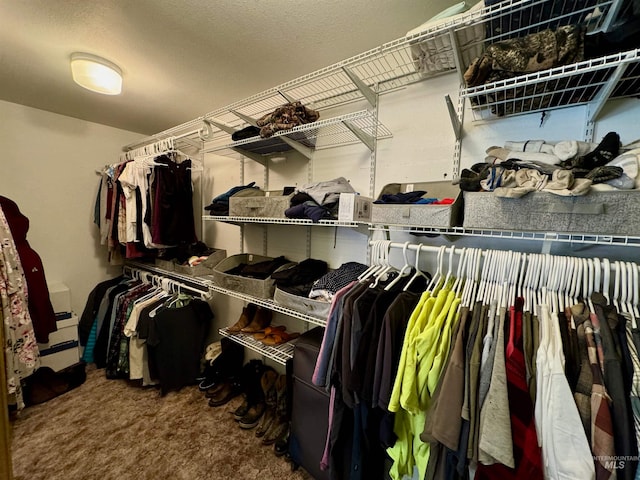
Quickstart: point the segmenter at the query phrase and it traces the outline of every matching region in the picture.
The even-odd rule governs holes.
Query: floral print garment
[[[27,303],[27,291],[26,282],[15,244],[4,213],[0,207],[0,315],[4,329],[4,344],[8,390],[10,401],[15,403],[19,410],[25,406],[22,395],[21,380],[31,375],[40,364],[39,352]]]

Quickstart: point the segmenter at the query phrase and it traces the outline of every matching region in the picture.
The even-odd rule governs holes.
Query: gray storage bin
[[[209,255],[207,259],[195,266],[175,264],[175,272],[193,276],[213,275],[213,269],[218,263],[226,258],[226,250],[222,249],[214,249],[214,251]]]
[[[490,229],[585,233],[640,236],[640,191],[633,191],[610,191],[602,192],[592,191],[585,196],[573,197],[564,197],[545,192],[531,192],[520,198],[500,198],[489,192],[464,192],[465,207],[463,226],[467,228],[483,228]]]
[[[244,197],[239,197],[231,196],[229,200],[229,216],[253,217],[270,218],[286,218],[284,211],[290,207],[290,200],[293,194],[284,196],[281,191],[270,191],[266,192],[266,196]]]
[[[155,261],[155,265],[159,268],[163,269],[163,270],[171,272],[175,271],[175,267],[176,265],[173,259],[171,260],[167,260],[156,258]]]
[[[213,277],[215,284],[220,287],[260,298],[272,298],[274,291],[274,282],[270,277],[264,280],[251,278],[228,274],[225,272],[234,268],[243,263],[251,265],[257,263],[265,261],[273,260],[273,258],[252,254],[236,254],[228,257],[217,264],[213,270]],[[288,263],[277,269],[290,268],[294,263]]]
[[[426,204],[422,205],[408,204],[373,204],[371,223],[385,225],[402,225],[447,228],[459,225],[461,221],[463,199],[459,188],[450,182],[441,181],[437,182],[405,183],[386,184],[378,198],[384,193],[396,194],[411,191],[423,190],[427,192],[427,196],[437,198],[456,198],[455,203],[448,205],[434,205]]]
[[[322,319],[327,320],[331,303],[327,302],[319,301],[286,292],[275,286],[274,298],[273,296],[275,302],[285,307]]]

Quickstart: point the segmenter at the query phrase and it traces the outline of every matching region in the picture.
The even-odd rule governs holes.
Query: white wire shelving
[[[287,361],[293,358],[294,344],[287,342],[280,345],[274,346],[265,345],[259,341],[254,339],[252,335],[240,333],[229,333],[226,328],[219,329],[220,336],[221,335],[228,338],[235,342],[240,344],[282,365],[286,365]]]
[[[176,272],[168,271],[151,264],[140,262],[127,262],[126,266],[136,269],[146,271],[158,276],[179,282],[193,289],[203,293],[214,292],[256,304],[276,312],[284,314],[290,317],[299,319],[311,324],[322,326],[326,326],[326,319],[317,317],[280,305],[271,299],[258,298],[244,293],[223,288],[216,285],[212,276],[203,276],[193,277]],[[226,327],[219,329],[219,333],[242,345],[283,365],[292,357],[294,345],[288,342],[275,346],[266,345],[256,340],[251,335],[228,333]]]
[[[338,227],[357,228],[362,224],[357,222],[330,220],[321,220],[318,222],[313,222],[312,220],[302,219],[277,218],[271,217],[253,217],[231,216],[214,216],[206,215],[201,218],[207,221],[216,221],[241,225],[248,223],[280,225],[293,225],[308,226],[331,227]]]
[[[239,130],[247,126],[246,117],[257,119],[271,112],[284,103],[296,100],[311,108],[320,111],[362,99],[375,104],[375,96],[457,69],[461,74],[473,58],[480,55],[485,45],[508,38],[572,23],[585,23],[591,31],[606,28],[618,9],[622,0],[595,0],[558,2],[551,0],[507,0],[446,19],[426,27],[417,33],[403,37],[241,100],[126,146],[125,151],[160,139],[188,134],[209,141],[229,138],[229,131]],[[438,49],[437,53],[446,55],[447,61],[437,62],[427,71],[421,68],[419,51],[421,46]],[[204,121],[216,122],[207,124],[207,138],[202,138]],[[214,124],[225,125],[226,130]]]
[[[262,138],[258,136],[206,148],[203,153],[215,152],[238,149],[259,154],[267,154],[281,151],[288,146],[282,137],[293,140],[309,148],[319,150],[363,142],[371,149],[373,137],[379,140],[392,137],[391,131],[376,119],[372,112],[365,110],[354,112],[298,126],[289,130],[281,131],[268,138]]]
[[[571,106],[586,104],[593,104],[593,114],[598,112],[602,104],[610,98],[620,98],[638,95],[640,91],[640,50],[636,49],[551,69],[515,77],[461,90],[461,95],[471,101],[473,116],[475,121],[528,113],[533,113]]]
[[[461,227],[441,228],[423,226],[399,225],[371,225],[369,230],[376,231],[403,232],[416,234],[435,235],[465,236],[519,240],[528,240],[537,241],[616,246],[640,247],[640,237],[636,236],[615,235],[587,233],[573,233],[530,231],[516,231],[489,229],[465,228]]]
[[[209,288],[213,291],[235,298],[262,306],[276,312],[282,313],[291,317],[296,318],[315,325],[324,326],[326,325],[326,319],[308,315],[305,313],[283,306],[273,301],[275,300],[256,297],[233,290],[226,289],[215,284],[212,277],[206,277]]]

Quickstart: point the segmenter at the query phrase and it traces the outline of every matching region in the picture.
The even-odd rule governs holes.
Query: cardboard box
[[[75,364],[79,362],[80,358],[79,354],[78,341],[73,342],[73,341],[57,345],[54,347],[40,350],[41,360],[41,366],[49,367],[56,372]]]
[[[421,182],[419,183],[397,183],[385,185],[378,197],[381,198],[384,193],[390,194],[405,193],[413,191],[427,191],[426,196],[432,198],[455,198],[454,203],[446,205],[420,204],[373,204],[371,223],[382,225],[401,225],[443,228],[448,228],[459,225],[462,220],[463,198],[460,189],[449,182]]]
[[[49,367],[56,371],[60,370],[79,362],[78,317],[73,314],[71,318],[57,321],[57,326],[58,330],[49,334],[49,343],[38,343],[41,359],[41,365]]]
[[[63,283],[52,283],[48,285],[48,287],[50,300],[52,304],[55,313],[62,313],[71,312],[71,297],[69,288]]]
[[[368,222],[371,220],[372,200],[371,198],[362,196],[355,193],[341,193],[339,198],[338,213],[338,221],[345,222]]]
[[[78,339],[78,317],[74,314],[71,318],[63,320],[59,320],[56,322],[57,326],[57,331],[49,333],[49,343],[39,343],[38,346],[41,351],[54,347],[57,345],[75,341],[77,347]]]

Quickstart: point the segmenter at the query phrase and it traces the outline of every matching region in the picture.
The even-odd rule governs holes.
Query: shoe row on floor
[[[225,405],[234,398],[243,395],[243,402],[234,410],[233,415],[240,428],[248,430],[255,429],[255,436],[261,439],[262,445],[273,445],[275,455],[280,456],[287,453],[290,422],[290,401],[287,375],[282,375],[259,360],[251,360],[242,367],[243,347],[223,338],[222,353],[205,371],[205,376],[198,386],[207,399],[209,407],[219,407]]]

